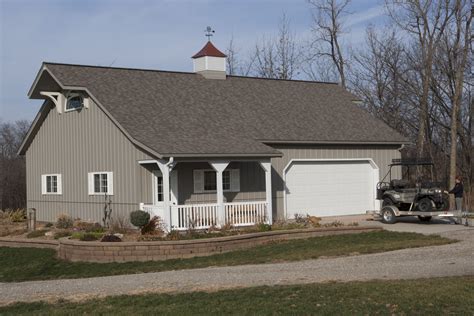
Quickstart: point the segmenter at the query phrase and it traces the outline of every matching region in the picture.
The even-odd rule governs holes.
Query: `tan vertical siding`
[[[97,105],[91,104],[89,109],[58,114],[54,108],[50,111],[26,153],[27,177],[27,204],[29,208],[36,208],[39,221],[54,221],[60,212],[70,213],[73,217],[97,221],[101,221],[104,196],[88,196],[88,172],[103,171],[112,171],[114,177],[113,214],[127,216],[128,212],[137,208],[139,202],[151,202],[151,173],[137,163],[140,159],[152,159],[134,146]],[[62,174],[62,195],[41,195],[41,174],[56,173]]]

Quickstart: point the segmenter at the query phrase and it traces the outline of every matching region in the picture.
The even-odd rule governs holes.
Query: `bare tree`
[[[419,69],[422,85],[420,100],[419,128],[417,137],[418,155],[420,156],[430,150],[426,147],[430,145],[427,140],[429,133],[429,98],[432,75],[434,52],[453,14],[449,4],[450,0],[386,0],[386,7],[389,15],[399,28],[405,31],[414,38],[419,48],[419,58],[420,60]]]
[[[19,208],[24,208],[26,204],[26,178],[25,161],[22,157],[17,156],[17,151],[29,128],[29,123],[26,121],[18,121],[14,123],[4,123],[0,122],[0,209]]]
[[[291,30],[289,19],[283,13],[278,25],[278,34],[276,38],[262,38],[255,46],[255,50],[253,56],[253,71],[256,76],[267,78],[292,79],[297,73],[301,64],[301,51],[294,34]]]
[[[348,79],[352,90],[364,100],[363,105],[369,111],[392,127],[408,137],[412,137],[416,133],[417,121],[417,115],[414,113],[410,96],[413,91],[411,83],[408,83],[409,78],[406,77],[408,65],[406,61],[405,48],[403,44],[397,36],[395,30],[384,30],[379,36],[373,27],[368,27],[366,35],[366,44],[363,49],[353,52],[353,65],[351,73]]]
[[[238,57],[237,58],[238,52],[234,44],[234,41],[233,34],[226,50],[227,59],[226,57],[227,68],[227,72],[229,75],[233,75],[237,74],[237,71],[239,66]]]
[[[311,47],[309,60],[316,59],[323,59],[327,61],[328,57],[336,69],[342,86],[346,88],[346,60],[340,43],[343,32],[343,22],[349,13],[346,9],[351,0],[308,0],[313,9],[313,25],[312,29],[314,36]]]
[[[454,186],[456,174],[463,173],[466,177],[470,188],[470,171],[472,167],[471,154],[465,161],[466,153],[472,153],[469,140],[472,136],[468,127],[469,121],[465,119],[472,116],[468,100],[468,92],[465,81],[465,75],[469,74],[470,54],[472,32],[471,28],[472,14],[469,2],[465,0],[455,0],[452,6],[452,10],[454,15],[453,22],[448,25],[435,52],[436,63],[434,63],[434,71],[432,81],[432,92],[434,96],[434,103],[439,107],[435,113],[439,117],[434,117],[436,125],[449,132],[449,138],[446,142],[446,150],[449,157],[449,186]],[[457,160],[460,154],[461,161]]]

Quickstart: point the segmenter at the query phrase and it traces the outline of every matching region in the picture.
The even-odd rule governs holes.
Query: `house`
[[[36,208],[38,221],[55,221],[58,214],[63,213],[86,220],[101,221],[105,194],[111,199],[113,216],[128,216],[129,212],[141,208],[162,217],[169,228],[185,229],[190,225],[201,227],[230,223],[237,226],[305,214],[321,216],[355,214],[379,208],[375,187],[392,159],[400,157],[399,148],[406,142],[405,138],[357,106],[357,98],[336,83],[267,79],[226,75],[226,56],[209,41],[193,58],[194,72],[178,72],[51,63],[43,63],[28,94],[31,99],[45,99],[18,153],[26,156],[27,174],[27,208]]]

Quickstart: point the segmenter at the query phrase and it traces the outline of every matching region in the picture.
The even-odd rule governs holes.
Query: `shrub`
[[[177,230],[173,230],[167,234],[166,239],[169,240],[178,240],[182,239],[182,234]]]
[[[47,223],[46,223],[44,227],[49,228],[54,226],[53,223],[49,222]]]
[[[102,237],[101,242],[121,242],[122,240],[121,238],[115,235],[111,234],[107,234]]]
[[[268,224],[262,223],[260,223],[256,225],[256,227],[257,231],[262,232],[270,231],[272,230],[272,226]]]
[[[26,210],[24,209],[16,209],[18,210],[13,210],[9,212],[9,217],[10,221],[15,222],[22,222],[26,220]]]
[[[153,235],[160,235],[160,236],[164,234],[163,225],[161,220],[158,216],[154,216],[147,224],[142,227],[141,232],[144,236],[146,234]]]
[[[37,230],[29,232],[26,236],[28,238],[36,238],[44,236],[47,231],[48,233],[48,230]]]
[[[101,239],[104,234],[105,233],[91,232],[73,232],[71,236],[72,239],[78,239],[82,241],[95,241]]]
[[[73,227],[74,222],[72,218],[67,214],[63,214],[65,213],[61,214],[57,217],[56,226],[55,224],[56,228],[65,229],[67,229]]]
[[[94,241],[99,240],[100,237],[93,233],[84,233],[79,239],[82,241]]]
[[[82,230],[88,232],[103,232],[104,230],[102,226],[98,223],[96,222],[84,221],[80,220],[76,220],[75,222],[74,220],[74,227],[79,228],[77,229]]]
[[[66,230],[61,230],[63,231],[58,231],[54,233],[53,237],[55,238],[53,239],[57,239],[65,237],[71,236],[72,233],[70,231]]]
[[[341,222],[337,220],[323,225],[321,226],[325,227],[340,227],[345,226],[344,223]]]
[[[113,234],[114,233],[119,233],[123,234],[127,232],[127,231],[130,227],[128,218],[126,216],[120,215],[115,215],[111,218],[109,226],[109,232]]]
[[[130,222],[135,226],[141,228],[148,224],[150,220],[150,214],[144,211],[140,210],[137,210],[130,213]]]

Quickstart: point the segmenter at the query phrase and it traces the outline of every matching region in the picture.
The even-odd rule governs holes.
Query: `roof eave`
[[[281,157],[284,155],[278,151],[273,153],[173,153],[161,154],[166,158],[170,157],[177,158],[194,158],[192,157],[201,158],[218,158],[227,157],[244,158],[255,157],[262,158]]]
[[[413,143],[409,140],[391,141],[330,141],[308,140],[258,140],[265,144],[298,144],[305,145],[303,144],[312,145],[400,145]]]

